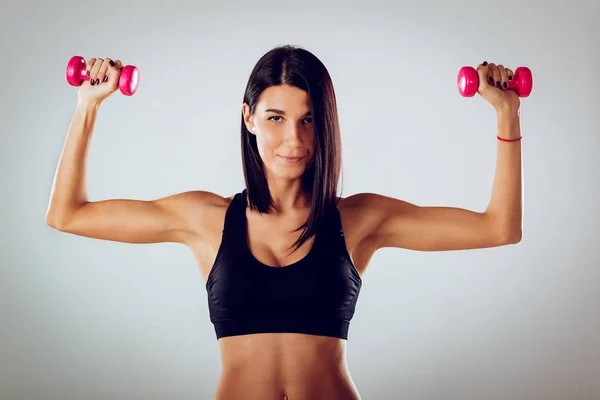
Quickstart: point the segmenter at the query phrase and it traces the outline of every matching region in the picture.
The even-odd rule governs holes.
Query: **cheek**
[[[277,144],[275,139],[275,135],[271,134],[267,132],[261,132],[261,135],[256,137],[257,141],[257,147],[260,155],[263,159],[267,158],[267,159],[271,157],[273,150],[277,148]]]

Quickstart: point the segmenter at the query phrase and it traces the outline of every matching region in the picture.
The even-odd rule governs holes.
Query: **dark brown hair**
[[[333,206],[337,206],[337,190],[341,166],[341,144],[336,100],[332,81],[324,64],[312,53],[298,46],[287,45],[274,48],[261,57],[255,66],[249,78],[244,95],[243,101],[250,106],[250,114],[254,114],[259,97],[264,90],[272,86],[285,84],[294,86],[309,93],[313,123],[315,146],[314,158],[303,175],[302,186],[310,202],[310,212],[306,221],[297,230],[304,230],[293,246],[294,251],[314,235],[326,211]],[[258,151],[255,136],[248,131],[242,114],[241,125],[241,141],[242,161],[249,207],[261,213],[266,213],[273,205],[263,169],[263,164]]]

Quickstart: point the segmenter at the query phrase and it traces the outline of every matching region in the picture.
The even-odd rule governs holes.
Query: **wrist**
[[[498,132],[497,139],[502,142],[509,142],[507,143],[518,142],[521,138],[521,130],[520,125],[519,110],[508,106],[500,109],[496,109],[496,113],[498,117]]]
[[[76,107],[79,109],[87,111],[93,110],[94,111],[98,109],[101,103],[99,101],[95,100],[78,97]]]
[[[520,136],[513,138],[506,138],[499,135],[497,135],[497,139],[502,142],[506,142],[510,143],[513,142],[517,142],[521,140],[522,138],[522,136]]]
[[[497,108],[495,109],[498,119],[508,120],[517,119],[520,117],[519,109],[511,107],[505,106],[506,107]]]
[[[520,140],[521,137],[519,111],[517,110],[509,108],[505,108],[503,109],[497,110],[498,124],[498,130],[497,139],[504,142],[514,142]]]

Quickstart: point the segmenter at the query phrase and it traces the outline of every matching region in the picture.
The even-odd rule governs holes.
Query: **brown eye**
[[[281,116],[273,116],[269,118],[268,119],[268,120],[272,120],[274,118],[281,118]],[[272,121],[275,122],[279,122],[277,121]]]

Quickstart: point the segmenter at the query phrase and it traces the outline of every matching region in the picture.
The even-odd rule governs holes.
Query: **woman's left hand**
[[[514,78],[512,70],[504,67],[504,65],[484,62],[477,67],[477,71],[479,78],[479,82],[478,93],[494,107],[497,112],[502,111],[514,111],[518,112],[520,107],[521,101],[519,95],[513,90],[507,88]]]

